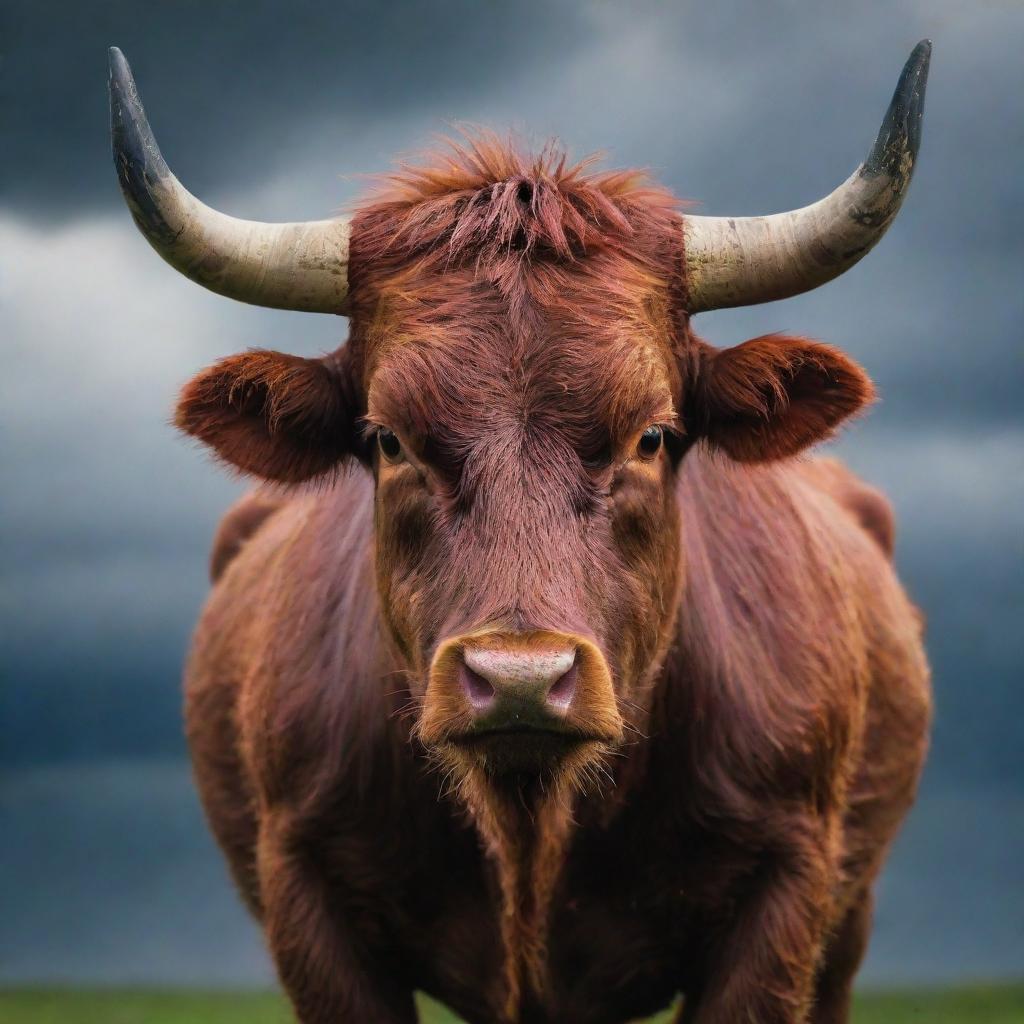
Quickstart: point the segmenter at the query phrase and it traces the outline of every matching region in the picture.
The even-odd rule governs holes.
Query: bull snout
[[[475,713],[482,722],[495,729],[542,726],[565,719],[575,695],[578,675],[576,647],[567,645],[551,648],[523,649],[501,646],[465,646],[458,680]]]
[[[588,637],[569,632],[535,630],[531,631],[484,631],[454,636],[440,645],[432,661],[418,732],[426,745],[449,744],[483,757],[487,764],[519,769],[563,755],[576,744],[592,741],[610,745],[621,740],[622,723],[607,661],[598,646]]]

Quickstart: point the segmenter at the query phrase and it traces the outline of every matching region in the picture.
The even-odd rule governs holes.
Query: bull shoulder
[[[889,558],[893,555],[895,540],[895,516],[890,502],[879,490],[867,484],[837,459],[825,457],[808,460],[801,464],[801,470],[808,479],[826,493],[854,518],[865,531],[874,539]]]
[[[212,583],[218,581],[246,543],[274,513],[284,505],[287,499],[257,490],[245,495],[231,507],[221,520],[214,539],[210,555],[209,572]]]

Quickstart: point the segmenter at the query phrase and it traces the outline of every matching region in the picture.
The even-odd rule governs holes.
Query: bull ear
[[[864,371],[837,349],[800,338],[770,334],[721,351],[702,344],[697,378],[687,419],[690,432],[739,462],[761,462],[791,456],[830,436],[840,423],[874,399],[874,387]]]
[[[356,436],[352,397],[344,360],[336,355],[322,359],[307,359],[273,351],[255,350],[223,359],[191,380],[183,389],[176,410],[175,426],[210,446],[220,459],[241,471],[274,481],[296,483],[327,473],[355,452]]]

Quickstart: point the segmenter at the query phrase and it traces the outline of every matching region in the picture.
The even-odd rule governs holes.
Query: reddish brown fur
[[[285,503],[285,499],[258,490],[244,495],[224,516],[215,535],[211,550],[209,571],[211,582],[217,582],[248,540],[263,524],[267,519]]]
[[[892,557],[895,546],[895,520],[891,505],[882,493],[855,477],[837,459],[819,458],[806,464],[806,471],[818,481],[821,487],[833,495],[842,507],[851,513],[864,529],[875,538],[887,556]]]
[[[829,437],[836,426],[874,398],[873,386],[860,369],[836,349],[780,335],[771,335],[751,340],[722,352],[711,352],[706,369],[700,374],[702,420],[695,425],[701,436],[739,462],[756,462],[799,454],[809,445]]]
[[[275,352],[253,350],[243,355],[227,357],[195,378],[183,389],[175,421],[177,427],[209,445],[226,464],[270,480],[293,483],[330,471],[348,453],[353,421],[347,410],[344,391],[338,384],[340,377],[331,371],[334,360],[310,360]]]
[[[241,511],[227,533],[252,535],[224,569],[200,623],[188,675],[188,727],[202,799],[246,899],[262,921],[284,985],[302,1022],[413,1020],[412,989],[431,991],[471,1021],[624,1022],[685,995],[684,1020],[698,1024],[837,1024],[847,1019],[850,985],[868,936],[871,885],[915,788],[926,744],[929,687],[917,620],[888,563],[892,525],[882,500],[838,465],[790,459],[871,400],[868,377],[840,352],[799,339],[771,335],[719,353],[690,331],[676,202],[635,172],[592,175],[550,150],[534,161],[486,137],[401,173],[354,218],[351,251],[353,302],[349,343],[324,362],[256,352],[226,360],[185,389],[177,421],[238,468],[287,483],[331,474],[347,460],[368,468],[288,498],[257,527]],[[500,772],[444,738],[461,728],[457,695],[427,684],[439,648],[480,631],[574,635],[612,675],[612,703],[579,713],[622,723],[624,741],[585,744],[535,775]],[[392,463],[374,447],[373,432],[384,426],[399,434],[404,457]],[[641,455],[637,439],[649,424],[661,424],[669,441],[654,457]]]

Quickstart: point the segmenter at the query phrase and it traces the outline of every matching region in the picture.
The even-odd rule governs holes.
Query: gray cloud
[[[589,21],[583,6],[535,2],[492,6],[484,17],[470,0],[431,5],[407,1],[381,5],[362,0],[342,4],[243,2],[140,5],[122,0],[91,7],[69,2],[40,5],[17,0],[6,9],[5,83],[19,97],[9,113],[9,133],[30,173],[16,176],[12,196],[41,213],[117,201],[106,165],[106,47],[118,44],[132,60],[167,149],[201,190],[223,180],[250,185],[296,162],[312,139],[331,139],[337,171],[365,170],[349,159],[364,157],[375,124],[417,108],[428,118],[453,109],[465,93],[557,61],[563,52],[586,41]]]

